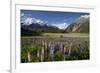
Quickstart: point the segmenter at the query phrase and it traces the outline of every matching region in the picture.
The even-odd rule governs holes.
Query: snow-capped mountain
[[[65,23],[61,23],[53,24],[50,25],[55,26],[59,28],[59,29],[63,29],[63,30],[67,28],[69,24],[68,24],[64,22]]]
[[[21,24],[24,25],[29,25],[34,24],[35,26],[35,24],[43,26],[46,25],[49,27],[49,26],[56,27],[60,29],[64,29],[68,27],[68,24],[64,22],[65,23],[58,23],[54,24],[56,23],[50,24],[48,24],[47,21],[42,21],[42,20],[30,17],[25,17],[21,19]]]
[[[45,24],[47,22],[42,21],[42,20],[30,17],[24,17],[23,19],[22,17],[21,23],[23,23],[23,25],[29,25],[33,23],[36,24],[37,23],[41,25]]]

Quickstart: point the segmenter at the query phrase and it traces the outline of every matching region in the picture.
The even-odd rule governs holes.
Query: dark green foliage
[[[21,28],[21,36],[40,36],[42,33],[39,31],[34,31],[26,29]]]
[[[55,62],[56,61],[62,61],[63,59],[63,55],[61,51],[56,51],[54,55]]]
[[[45,48],[43,44],[43,42],[39,41],[41,39],[34,39],[34,40],[33,44],[31,40],[33,39],[29,40],[28,38],[26,41],[22,41],[23,45],[21,45],[21,63],[28,63],[29,61],[28,60],[27,53],[29,52],[31,56],[31,61],[29,62],[41,62],[44,61],[42,62],[55,61],[62,61],[67,60],[65,61],[76,60],[89,60],[90,59],[89,42],[87,41],[85,41],[81,39],[80,38],[81,42],[79,42],[75,39],[74,38],[75,41],[74,42],[70,41],[66,43],[63,42],[64,46],[65,48],[66,46],[66,49],[65,54],[62,50],[61,52],[61,48],[56,46],[55,49],[54,53],[52,54],[50,54],[50,51],[48,47],[46,48],[47,45],[45,45]],[[41,52],[43,48],[42,47],[44,47],[44,55],[42,56],[44,57],[42,61],[41,61],[41,57],[42,53]],[[68,51],[69,47],[71,49],[71,53],[69,55]],[[50,42],[48,40],[47,44]],[[39,52],[39,56],[37,55]],[[55,46],[57,43],[56,41]],[[61,38],[58,39],[61,40]],[[49,40],[52,41],[52,39]],[[69,44],[72,43],[71,45]]]
[[[70,56],[66,55],[66,60],[85,60],[90,59],[90,55],[89,51],[90,53],[89,48],[89,44],[88,47],[86,42],[82,43],[85,45],[83,46],[80,44],[78,44],[78,47],[74,46],[72,52],[71,50],[71,55]]]
[[[41,50],[41,46],[37,44],[33,46],[31,45],[26,45],[22,47],[21,52],[21,62],[28,62],[27,53],[30,52],[31,56],[31,62],[35,62],[39,61],[37,57],[37,51]]]
[[[27,52],[23,47],[21,50],[21,62],[23,63],[24,62],[28,62],[27,57]]]

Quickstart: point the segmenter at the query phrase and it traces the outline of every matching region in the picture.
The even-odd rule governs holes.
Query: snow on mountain
[[[66,29],[68,26],[68,24],[64,22],[65,23],[62,23],[52,24],[52,26],[55,26],[59,28],[60,29]]]
[[[42,24],[40,25],[47,23],[43,21],[42,20],[30,17],[24,17],[21,19],[21,23],[23,23],[25,25],[29,25],[33,23],[35,23]]]
[[[82,15],[81,18],[89,18],[91,16],[89,15]]]
[[[70,25],[66,23],[67,22],[59,23],[55,23],[55,22],[51,24],[50,24],[46,21],[44,21],[40,19],[34,18],[29,15],[26,15],[22,13],[21,16],[21,21],[22,25],[29,25],[33,23],[34,24],[46,25],[45,24],[48,26],[52,26],[56,27],[60,29],[65,29]]]

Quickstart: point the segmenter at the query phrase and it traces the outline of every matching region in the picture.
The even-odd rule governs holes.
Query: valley
[[[27,13],[30,15],[31,13],[31,16],[29,16],[26,14],[26,16],[22,16],[21,19],[21,36],[20,40],[21,38],[20,44],[21,42],[21,63],[27,63],[42,62],[46,62],[63,61],[70,61],[85,60],[89,60],[90,58],[90,23],[90,18],[89,13],[85,13],[71,12],[58,12],[40,11],[22,10],[22,13]]]

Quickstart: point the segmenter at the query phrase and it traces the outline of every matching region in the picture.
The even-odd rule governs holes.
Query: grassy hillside
[[[65,32],[69,32],[70,34],[70,32],[83,33],[89,33],[89,29],[90,31],[89,26],[90,22],[89,24],[89,18],[81,18],[81,17],[75,21],[71,24],[65,29]]]

